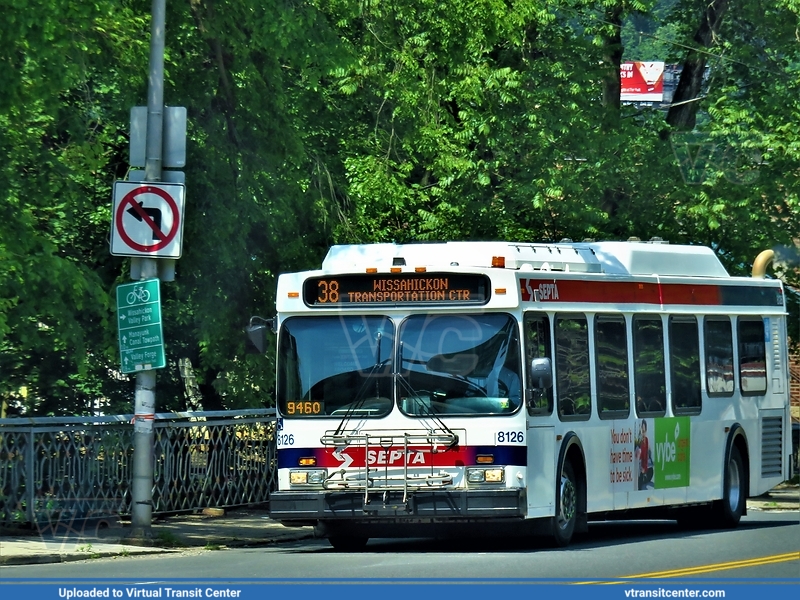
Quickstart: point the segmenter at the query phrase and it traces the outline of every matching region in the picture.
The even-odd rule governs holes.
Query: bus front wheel
[[[736,527],[744,513],[746,500],[746,479],[744,463],[737,445],[732,445],[724,474],[723,493],[722,499],[716,503],[716,515],[719,525],[723,527]]]
[[[560,477],[557,482],[556,509],[556,514],[553,521],[553,538],[556,545],[563,548],[569,544],[574,533],[577,519],[578,497],[576,480],[573,467],[569,460],[565,460],[562,466]]]

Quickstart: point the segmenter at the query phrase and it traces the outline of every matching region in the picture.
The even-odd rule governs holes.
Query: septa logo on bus
[[[532,300],[536,302],[543,301],[559,300],[558,283],[537,283],[538,280],[521,278],[520,285],[522,301],[530,301]]]

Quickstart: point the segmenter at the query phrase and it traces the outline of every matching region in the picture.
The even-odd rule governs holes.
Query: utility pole
[[[169,169],[185,167],[186,157],[186,107],[164,107],[165,0],[152,0],[151,35],[148,77],[148,98],[146,107],[133,107],[131,111],[130,161],[132,167],[144,167],[144,171],[131,169],[127,180],[115,182],[113,194],[110,251],[113,256],[131,256],[130,276],[134,283],[117,285],[116,292],[121,374],[135,373],[134,430],[131,494],[131,540],[145,543],[152,538],[151,525],[153,507],[156,370],[167,366],[163,340],[160,282],[174,281],[175,261],[181,256],[185,198],[185,173]]]
[[[134,446],[132,484],[132,509],[130,538],[152,539],[151,523],[152,519],[152,491],[154,479],[154,463],[153,459],[156,370],[150,369],[137,372],[135,387]],[[163,98],[164,84],[165,8],[166,0],[153,0],[152,5],[148,86],[145,182],[159,182],[162,178],[162,143],[164,102]],[[158,260],[150,257],[133,257],[131,261],[131,279],[147,280],[158,277]]]

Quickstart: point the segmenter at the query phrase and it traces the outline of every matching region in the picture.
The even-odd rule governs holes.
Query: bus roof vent
[[[700,277],[713,277],[726,278],[730,276],[712,249],[703,246],[673,245],[657,243],[600,242],[592,244],[605,273],[616,274],[675,276]]]
[[[592,249],[584,245],[576,245],[571,241],[566,239],[557,244],[518,244],[514,245],[516,252],[515,257],[516,267],[524,271],[546,271],[581,273],[599,273],[603,270]]]

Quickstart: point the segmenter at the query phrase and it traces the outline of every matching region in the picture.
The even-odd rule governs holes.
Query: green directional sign
[[[122,372],[127,373],[162,368],[166,365],[164,351],[160,304],[160,291],[158,278],[117,286],[117,308],[119,340]]]

